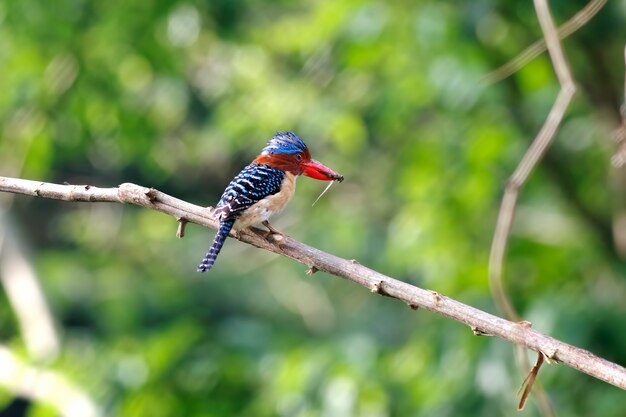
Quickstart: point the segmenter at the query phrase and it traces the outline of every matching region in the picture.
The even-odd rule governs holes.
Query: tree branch
[[[551,144],[557,130],[575,93],[576,89],[570,70],[561,46],[558,33],[556,29],[546,0],[534,0],[537,18],[541,27],[552,63],[561,88],[544,124],[530,146],[507,183],[499,211],[489,259],[489,279],[494,299],[506,318],[516,321],[520,321],[520,317],[511,303],[504,289],[503,280],[504,259],[517,204],[519,193],[530,175]],[[555,415],[544,392],[539,389],[538,394],[539,405],[544,415],[549,416]],[[519,410],[523,409],[526,399],[537,375],[527,379],[528,383],[519,405]],[[522,368],[528,368],[528,361],[526,355],[518,354]],[[548,360],[553,359],[547,355]],[[537,365],[536,372],[540,369]]]
[[[490,85],[496,83],[505,79],[518,71],[542,53],[547,49],[547,45],[545,37],[536,41],[517,56],[503,65],[484,76],[482,80],[485,84]],[[571,18],[564,24],[558,28],[558,39],[564,39],[588,23],[606,4],[607,0],[591,0],[588,4]]]
[[[490,282],[495,299],[499,307],[507,318],[518,321],[521,319],[509,301],[503,288],[502,281],[504,258],[520,190],[526,182],[530,174],[549,147],[569,105],[575,93],[576,88],[555,29],[546,0],[534,0],[538,19],[544,34],[552,63],[561,87],[546,120],[512,175],[507,182],[499,213],[493,238],[489,263],[489,270]]]
[[[475,335],[492,335],[541,354],[553,362],[560,362],[594,377],[626,390],[626,368],[601,358],[585,350],[560,341],[533,329],[528,322],[515,323],[482,311],[433,291],[420,288],[389,277],[366,267],[353,260],[343,259],[297,241],[287,236],[282,236],[278,239],[266,239],[264,231],[252,228],[242,232],[238,238],[243,242],[291,258],[307,266],[310,273],[321,271],[349,280],[367,288],[372,292],[400,300],[413,309],[421,308],[467,325]],[[172,216],[179,222],[190,222],[216,229],[218,223],[211,215],[210,210],[177,199],[154,189],[126,183],[116,188],[100,188],[91,186],[63,185],[4,177],[0,177],[0,191],[67,201],[98,202],[115,202],[132,204],[163,212]]]

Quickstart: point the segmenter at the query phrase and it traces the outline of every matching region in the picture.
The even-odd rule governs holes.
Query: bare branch
[[[626,390],[626,368],[601,358],[585,350],[565,343],[535,330],[527,323],[514,323],[467,305],[436,292],[420,288],[389,277],[366,267],[353,260],[340,258],[285,236],[279,243],[266,239],[264,231],[253,228],[240,233],[240,241],[293,259],[307,266],[310,271],[323,271],[356,283],[376,293],[402,301],[413,309],[421,308],[465,324],[476,334],[488,334],[543,354],[553,362],[560,362],[594,377]],[[103,188],[52,184],[5,177],[0,177],[0,191],[71,201],[96,201],[129,203],[160,211],[179,219],[213,228],[217,228],[217,222],[206,208],[199,207],[152,189],[128,183],[123,184],[116,188]]]
[[[519,317],[509,302],[503,290],[502,279],[503,263],[519,191],[527,180],[530,174],[547,150],[553,139],[555,133],[575,92],[575,86],[565,58],[545,0],[535,0],[539,20],[546,37],[549,50],[561,87],[560,91],[543,126],[507,183],[500,209],[495,230],[489,264],[491,288],[497,303],[507,318],[519,321]]]
[[[0,281],[6,292],[8,300],[14,311],[27,351],[32,358],[42,363],[52,361],[59,353],[61,342],[55,328],[53,318],[38,279],[21,246],[17,235],[7,219],[0,213],[0,224],[4,227],[0,231]]]
[[[544,356],[542,353],[538,353],[537,361],[530,371],[528,375],[522,384],[518,393],[518,395],[521,393],[520,401],[518,407],[518,411],[522,411],[524,408],[527,400],[533,387],[535,381],[539,371],[544,361]]]
[[[518,71],[546,50],[546,40],[543,38],[535,42],[514,58],[498,68],[484,76],[482,80],[487,85],[496,83],[508,77]],[[592,0],[583,8],[558,29],[558,38],[562,40],[575,32],[590,21],[604,6],[608,0]]]
[[[519,315],[511,304],[504,289],[502,281],[505,255],[520,190],[526,182],[530,174],[549,147],[569,105],[575,93],[576,89],[571,73],[560,44],[559,35],[556,29],[546,0],[534,0],[537,17],[541,27],[553,66],[560,84],[561,88],[544,124],[507,183],[499,212],[492,244],[489,262],[489,279],[494,299],[506,318],[516,321],[520,320]],[[544,415],[555,415],[543,390],[537,390],[539,405]],[[521,367],[529,368],[527,357],[518,351],[518,357]],[[520,403],[521,408],[525,402],[525,398]]]
[[[0,202],[0,282],[5,290],[7,299],[15,314],[15,318],[20,330],[26,350],[31,358],[40,363],[46,363],[55,359],[60,349],[61,342],[57,331],[56,331],[52,314],[36,274],[28,260],[18,234],[12,226],[8,211],[12,203],[14,194],[1,195]]]

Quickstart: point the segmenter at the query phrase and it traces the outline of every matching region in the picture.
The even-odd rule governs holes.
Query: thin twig
[[[491,285],[496,301],[506,317],[516,321],[520,320],[519,316],[511,305],[503,289],[502,281],[504,258],[513,218],[520,189],[526,182],[531,172],[535,167],[548,148],[571,100],[575,92],[575,86],[557,36],[547,5],[544,0],[535,0],[539,20],[546,37],[548,46],[555,70],[561,86],[558,96],[550,111],[546,121],[507,183],[499,213],[493,240],[489,264]]]
[[[518,411],[522,411],[530,394],[539,371],[544,361],[544,355],[540,351],[537,355],[537,360],[535,364],[532,368],[523,382],[518,393],[518,395],[521,393],[520,401],[518,405]]]
[[[185,235],[185,231],[187,223],[187,222],[184,218],[180,218],[176,220],[178,221],[178,228],[176,234],[177,237],[179,238],[183,238]]]
[[[48,363],[55,359],[60,349],[61,344],[60,337],[55,327],[53,317],[39,280],[32,266],[29,262],[18,233],[12,226],[8,211],[12,204],[14,195],[6,194],[0,197],[0,283],[4,289],[7,299],[13,310],[26,350],[31,358],[40,363]]]
[[[0,282],[6,293],[8,301],[14,311],[23,341],[29,356],[40,363],[49,362],[56,358],[61,347],[61,341],[54,325],[54,320],[40,284],[33,267],[28,260],[17,233],[7,219],[0,213],[0,223],[3,227],[0,231]]]
[[[514,58],[498,68],[484,76],[482,80],[486,85],[494,84],[508,77],[518,71],[546,50],[546,42],[544,37],[531,45],[521,53]],[[606,4],[607,0],[592,0],[583,8],[558,29],[558,37],[562,40],[578,30],[592,19]]]
[[[389,277],[366,267],[355,261],[341,258],[304,244],[286,236],[278,244],[265,238],[265,231],[253,228],[240,233],[241,241],[295,260],[307,266],[354,282],[370,290],[378,288],[377,293],[402,301],[413,309],[419,307],[467,325],[473,332],[492,335],[531,350],[545,353],[550,360],[562,363],[594,377],[626,390],[626,368],[601,358],[585,350],[565,343],[535,330],[525,324],[511,322],[457,301],[436,292],[420,288]],[[54,184],[4,177],[0,177],[0,191],[70,201],[94,201],[129,203],[170,214],[174,219],[183,218],[190,222],[213,228],[217,227],[218,223],[209,210],[175,198],[156,190],[128,183],[123,184],[116,188],[103,188]]]
[[[544,124],[507,183],[499,212],[492,244],[489,262],[489,278],[494,299],[506,318],[519,322],[520,317],[510,302],[503,286],[503,278],[504,259],[520,190],[526,182],[530,174],[547,150],[550,145],[576,90],[575,85],[559,40],[559,36],[553,22],[546,0],[534,0],[537,16],[544,35],[551,60],[561,88]],[[544,392],[538,390],[540,407],[544,415],[553,415],[554,413]],[[523,367],[528,369],[529,365],[526,356],[517,352]]]

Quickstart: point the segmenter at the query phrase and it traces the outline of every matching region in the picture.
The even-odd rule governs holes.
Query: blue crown
[[[263,149],[261,154],[293,154],[306,151],[307,147],[303,141],[293,132],[276,132],[276,134],[271,138]]]

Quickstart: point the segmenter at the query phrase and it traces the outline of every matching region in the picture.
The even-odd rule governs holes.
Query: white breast
[[[285,207],[292,197],[295,191],[296,180],[296,176],[287,171],[279,192],[259,201],[244,211],[244,212],[236,221],[234,225],[234,229],[242,229],[262,222],[268,220],[271,216],[280,212]]]

